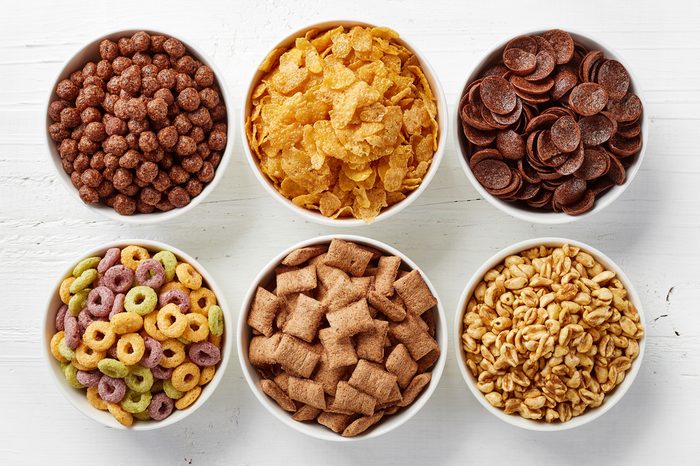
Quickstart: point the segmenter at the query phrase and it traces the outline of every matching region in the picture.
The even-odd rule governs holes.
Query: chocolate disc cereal
[[[186,206],[212,179],[227,144],[227,121],[226,110],[212,69],[187,53],[185,46],[177,39],[141,31],[114,41],[106,39],[99,44],[99,55],[56,85],[55,98],[50,104],[47,112],[52,122],[48,127],[49,135],[56,145],[63,167],[85,203],[107,205],[122,215],[163,211]]]
[[[478,182],[491,194],[503,200],[534,209],[579,215],[593,209],[596,198],[615,185],[624,185],[626,168],[633,163],[642,146],[641,125],[642,105],[640,99],[630,91],[631,79],[625,67],[616,60],[607,59],[602,51],[587,49],[563,30],[552,30],[539,35],[515,37],[505,46],[500,59],[485,69],[477,79],[467,85],[459,105],[459,113],[469,166]]]
[[[253,335],[248,348],[249,360],[261,376],[261,390],[300,422],[317,422],[343,436],[350,437],[361,434],[384,418],[395,414],[415,401],[431,380],[431,372],[441,353],[435,337],[437,321],[437,301],[418,270],[410,270],[399,257],[386,255],[376,249],[334,238],[329,245],[316,245],[295,250],[282,260],[271,282],[259,285],[246,319]]]

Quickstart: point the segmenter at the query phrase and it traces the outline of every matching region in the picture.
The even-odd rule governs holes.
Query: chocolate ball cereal
[[[90,204],[103,203],[123,215],[170,210],[175,207],[184,207],[213,180],[216,168],[227,143],[227,116],[213,70],[190,54],[182,42],[174,38],[138,31],[134,35],[100,41],[98,54],[56,85],[55,98],[46,109],[49,117],[48,134],[55,143],[64,171],[69,175],[82,200]]]

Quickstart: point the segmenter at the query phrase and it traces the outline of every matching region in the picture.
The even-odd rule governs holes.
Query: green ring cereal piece
[[[152,387],[154,380],[150,369],[139,365],[135,365],[130,368],[130,372],[124,379],[127,386],[132,390],[139,393],[149,392]]]
[[[147,286],[137,286],[130,289],[126,295],[124,303],[125,309],[130,312],[134,312],[142,316],[144,316],[155,310],[157,302],[157,294],[153,289]]]
[[[63,367],[63,373],[70,386],[77,389],[81,389],[85,387],[77,380],[77,375],[78,369],[71,364],[68,364]]]
[[[69,291],[74,294],[86,288],[92,284],[98,277],[98,273],[96,269],[89,269],[82,272],[80,276],[75,279],[70,286]]]
[[[136,413],[132,413],[133,417],[139,420],[143,421],[147,421],[151,420],[151,418],[148,412],[148,409],[144,410],[144,411]]]
[[[152,393],[156,393],[163,392],[163,381],[159,379],[156,379],[152,385],[151,390]]]
[[[183,337],[178,337],[177,339],[178,341],[186,346],[191,344],[192,342],[187,339]]]
[[[175,400],[180,399],[185,394],[177,389],[172,385],[171,379],[167,379],[163,381],[163,390],[168,397]]]
[[[81,290],[72,296],[71,297],[68,304],[68,309],[72,316],[77,316],[85,307],[87,303],[87,299],[88,295],[91,290],[90,288],[86,288]]]
[[[95,269],[101,260],[101,258],[96,256],[92,256],[94,257],[89,257],[84,259],[77,264],[74,269],[72,273],[74,277],[78,278],[84,272],[89,269]]]
[[[164,268],[165,272],[166,282],[172,281],[175,275],[175,271],[177,264],[177,259],[173,253],[166,250],[162,250],[154,255],[153,258],[162,264]]]
[[[215,336],[222,336],[224,329],[224,320],[223,312],[220,306],[216,305],[212,305],[209,309],[208,314],[208,323],[209,329],[211,334]]]
[[[104,374],[110,377],[115,378],[124,378],[129,374],[129,370],[127,366],[120,361],[115,359],[110,358],[106,358],[99,361],[97,366],[100,371]]]
[[[75,357],[75,352],[69,347],[68,346],[65,341],[65,337],[60,339],[60,341],[57,348],[60,355],[64,357],[66,359],[70,361],[72,361]]]
[[[121,402],[121,407],[126,411],[130,413],[138,413],[142,412],[147,409],[152,397],[151,392],[140,393],[132,390],[128,390],[124,398]]]

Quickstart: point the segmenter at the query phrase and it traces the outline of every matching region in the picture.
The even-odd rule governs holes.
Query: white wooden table
[[[478,2],[371,1],[323,2],[313,0],[237,2],[116,1],[110,2],[22,1],[4,3],[0,19],[0,285],[0,464],[405,464],[699,464],[698,420],[700,416],[700,131],[700,5],[696,2],[593,1],[555,2],[506,0]],[[523,431],[502,423],[478,405],[459,375],[451,346],[442,383],[422,411],[407,425],[377,440],[341,445],[309,439],[282,425],[260,406],[246,385],[236,358],[232,359],[223,382],[206,406],[184,421],[166,430],[146,433],[112,431],[82,416],[59,394],[42,362],[40,333],[46,294],[68,262],[95,245],[119,238],[140,237],[168,241],[197,257],[222,285],[236,319],[242,296],[259,268],[284,247],[308,237],[339,231],[308,223],[291,214],[261,189],[243,158],[240,139],[236,141],[233,160],[217,190],[195,210],[164,226],[131,226],[109,221],[79,206],[60,186],[42,142],[46,92],[65,59],[88,40],[114,28],[145,27],[179,32],[196,42],[222,68],[238,109],[249,72],[278,39],[301,26],[326,19],[355,18],[396,28],[430,58],[452,105],[471,64],[490,44],[521,31],[550,27],[571,28],[597,36],[624,55],[645,92],[651,123],[646,161],[631,188],[607,210],[585,221],[554,227],[525,224],[499,212],[476,194],[458,165],[456,148],[450,143],[437,176],[427,191],[407,210],[386,222],[354,231],[392,244],[414,259],[436,284],[451,324],[460,293],[473,271],[496,250],[531,236],[557,235],[582,240],[606,252],[626,270],[641,295],[647,316],[648,352],[636,382],[621,403],[599,420],[576,430],[552,434]],[[207,4],[201,12],[192,8],[195,3]]]

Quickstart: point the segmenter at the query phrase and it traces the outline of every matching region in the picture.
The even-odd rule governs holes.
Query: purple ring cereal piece
[[[126,385],[124,381],[125,380],[112,378],[106,375],[102,375],[98,384],[98,393],[101,399],[107,402],[114,403],[119,403],[124,397],[126,393]]]
[[[111,358],[116,359],[118,359],[117,352],[117,347],[116,342],[114,345],[110,347],[107,351],[107,355]]]
[[[134,271],[123,265],[115,265],[106,271],[103,277],[103,284],[108,288],[115,293],[126,293],[131,287],[134,281]]]
[[[106,317],[110,314],[114,300],[114,294],[112,290],[105,286],[100,286],[91,290],[88,295],[87,300],[86,308],[94,317]]]
[[[145,351],[140,363],[143,366],[151,369],[157,366],[163,357],[163,352],[162,345],[156,340],[152,338],[147,336],[144,340]]]
[[[74,351],[79,345],[81,340],[81,336],[80,329],[78,321],[75,316],[67,312],[64,319],[64,337],[67,345]]]
[[[88,326],[97,319],[89,313],[87,309],[82,309],[84,310],[80,311],[77,317],[78,323],[80,329],[80,333],[83,334]]]
[[[111,248],[106,251],[104,256],[99,263],[97,267],[97,271],[102,274],[106,272],[110,268],[115,265],[120,261],[121,252],[119,248]]]
[[[168,369],[158,365],[151,368],[151,372],[154,377],[154,378],[158,379],[163,380],[171,378],[173,370],[172,368]]]
[[[56,331],[60,331],[64,330],[64,323],[66,312],[67,314],[68,306],[64,303],[59,309],[57,312],[55,322]]]
[[[125,294],[121,293],[115,294],[113,305],[108,317],[111,319],[114,315],[125,311],[124,304],[125,298]]]
[[[157,421],[167,418],[172,412],[174,408],[174,401],[167,396],[166,394],[161,392],[161,393],[154,394],[148,407],[148,412],[151,418]]]
[[[209,366],[213,366],[220,362],[221,356],[219,348],[209,342],[205,341],[192,344],[188,351],[189,358],[197,365],[206,367]]]
[[[76,376],[77,380],[85,387],[93,387],[98,386],[101,379],[102,375],[99,371],[86,371],[78,370]]]
[[[159,296],[159,305],[161,308],[166,306],[167,304],[174,303],[178,306],[180,313],[188,313],[190,306],[190,302],[189,298],[186,293],[180,290],[173,289],[167,291]]]
[[[135,272],[136,278],[136,282],[140,285],[148,286],[155,289],[160,288],[165,283],[165,272],[161,263],[154,259],[148,259],[140,262]]]

